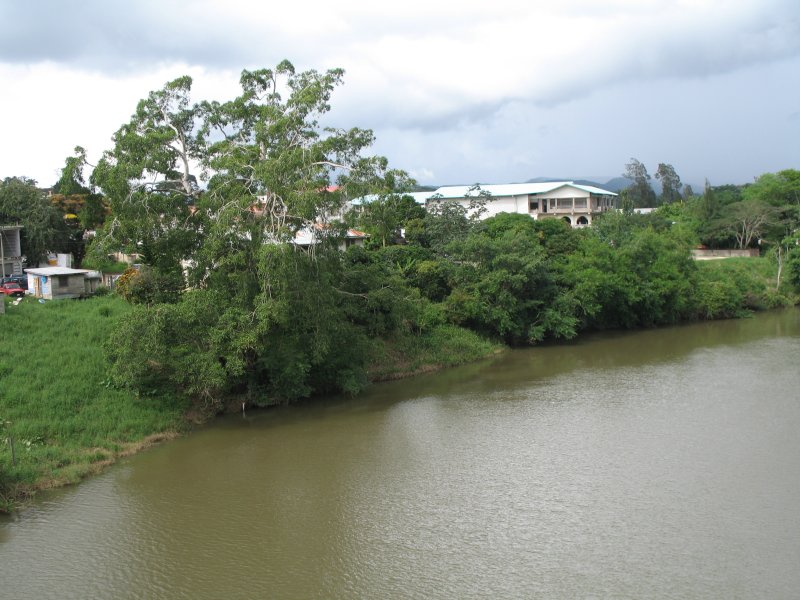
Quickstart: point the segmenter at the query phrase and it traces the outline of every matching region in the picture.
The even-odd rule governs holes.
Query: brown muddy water
[[[332,398],[291,407],[226,417],[189,436],[128,459],[81,485],[43,495],[18,515],[0,518],[0,598],[190,598],[774,598],[798,598],[800,583],[800,310],[789,310],[744,320],[708,323],[642,332],[591,336],[575,343],[510,352],[489,361],[414,379],[378,385],[356,399]]]

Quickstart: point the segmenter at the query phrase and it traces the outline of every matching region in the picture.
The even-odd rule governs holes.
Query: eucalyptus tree
[[[650,184],[651,177],[647,171],[645,165],[635,158],[631,158],[630,162],[625,165],[625,173],[622,175],[633,182],[627,189],[629,198],[633,203],[635,207],[650,207],[655,205],[656,198],[655,193]]]
[[[194,216],[194,206],[200,194],[195,167],[207,154],[207,143],[203,136],[199,135],[197,106],[191,104],[191,77],[185,76],[168,83],[160,90],[154,91],[138,103],[135,114],[113,135],[114,147],[104,153],[90,177],[90,182],[102,189],[111,207],[112,216],[105,225],[99,242],[108,250],[123,250],[141,255],[143,262],[163,271],[178,271],[182,260],[189,258],[198,241],[199,221]]]
[[[676,201],[681,200],[681,182],[680,178],[671,164],[659,163],[657,169],[655,176],[662,184],[661,202],[664,204],[669,204]]]

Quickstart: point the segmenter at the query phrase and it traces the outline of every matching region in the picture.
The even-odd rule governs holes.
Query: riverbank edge
[[[5,496],[0,496],[0,514],[11,514],[25,508],[35,497],[37,493],[76,485],[89,478],[101,474],[119,461],[191,433],[193,428],[204,425],[223,415],[242,411],[239,399],[228,402],[221,412],[205,412],[189,408],[183,415],[185,428],[180,430],[172,429],[153,433],[138,441],[125,443],[120,451],[72,470],[69,476],[53,477],[45,477],[32,484],[21,483],[12,485],[10,493]],[[446,365],[440,364],[426,364],[407,371],[397,371],[370,379],[370,384],[375,384],[399,380],[437,372],[446,369],[490,358],[502,354],[509,349],[504,346],[499,346],[483,356]],[[250,407],[249,410],[262,411],[278,408],[280,404],[262,407]]]
[[[11,514],[25,507],[30,501],[34,499],[37,493],[66,487],[79,484],[90,477],[100,474],[120,460],[134,455],[169,441],[175,440],[185,434],[173,430],[152,433],[140,441],[125,443],[120,451],[103,459],[81,465],[83,468],[73,471],[70,476],[54,477],[46,477],[31,484],[24,483],[14,484],[11,489],[11,493],[4,497],[0,497],[0,514]]]
[[[241,399],[235,398],[220,406],[186,405],[172,427],[150,432],[140,438],[125,443],[110,439],[102,447],[97,445],[81,448],[81,462],[63,457],[58,460],[64,463],[57,471],[38,475],[35,481],[13,481],[5,486],[0,485],[0,514],[10,514],[24,508],[40,492],[76,485],[88,478],[101,473],[120,460],[191,433],[194,428],[207,424],[222,414],[242,411]],[[467,329],[449,325],[438,328],[428,336],[409,336],[392,340],[374,340],[375,361],[369,370],[369,380],[371,384],[413,377],[490,358],[509,350],[505,345],[485,338]],[[37,318],[26,321],[25,335],[34,340],[29,328],[46,328],[51,311],[60,313],[77,311],[101,314],[104,318],[121,316],[130,308],[121,300],[111,297],[78,303],[39,305],[30,300],[27,309],[39,311]],[[62,348],[58,353],[64,356],[71,356],[74,363],[87,362],[80,352],[92,349],[78,343],[82,348]],[[99,395],[124,392],[110,387],[104,378],[98,390]],[[25,456],[25,440],[17,438],[18,458]],[[267,410],[281,404],[262,406],[248,405],[248,410]],[[95,321],[90,324],[80,322],[81,329],[90,329],[99,323]],[[4,440],[8,447],[7,438],[0,434],[0,451]],[[8,367],[0,363],[0,373]],[[95,379],[102,379],[102,374],[95,373]],[[141,402],[147,399],[137,398],[132,402]],[[102,338],[102,332],[98,332],[97,339]],[[111,451],[109,445],[119,448]],[[149,399],[156,404],[159,399]]]

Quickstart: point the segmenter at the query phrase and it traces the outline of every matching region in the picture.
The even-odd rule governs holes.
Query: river
[[[513,351],[478,364],[373,387],[356,399],[334,398],[288,407],[225,417],[191,435],[130,458],[82,484],[46,494],[18,514],[0,518],[0,597],[9,599],[260,598],[798,598],[800,588],[800,310],[788,310],[741,320],[697,324],[642,332],[593,335],[573,343]]]

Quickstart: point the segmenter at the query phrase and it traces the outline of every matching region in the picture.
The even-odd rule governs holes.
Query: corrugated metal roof
[[[593,194],[602,195],[606,195],[615,196],[619,195],[614,192],[601,188],[594,186],[590,186],[579,184],[570,183],[571,186],[580,189],[584,190]]]
[[[75,274],[84,274],[89,272],[88,270],[63,267],[45,267],[41,268],[32,268],[24,269],[25,272],[30,274],[44,276],[70,275]]]
[[[497,197],[523,195],[533,195],[547,193],[566,186],[570,186],[592,194],[617,196],[612,192],[597,187],[578,184],[569,181],[554,182],[521,183],[515,184],[494,184],[480,185],[480,189],[473,190],[469,195],[476,196],[482,191],[488,192],[492,196]],[[443,186],[436,190],[435,194],[447,199],[464,198],[472,186]]]

